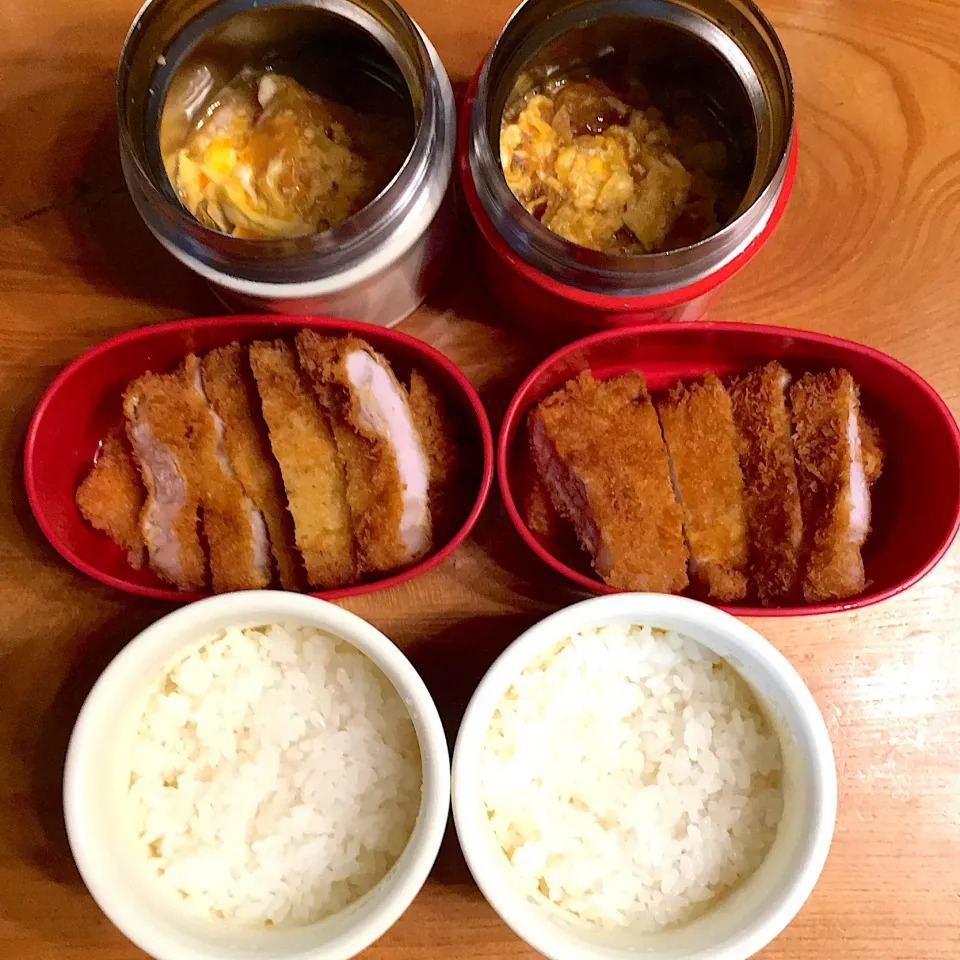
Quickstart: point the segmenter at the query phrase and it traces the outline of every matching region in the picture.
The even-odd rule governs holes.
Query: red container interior
[[[914,584],[941,559],[960,527],[960,431],[944,402],[922,378],[898,361],[862,344],[814,333],[752,324],[701,323],[694,325],[662,325],[597,333],[560,350],[541,364],[519,388],[504,419],[498,446],[498,467],[501,490],[509,513],[521,536],[542,559],[576,583],[598,592],[616,592],[596,577],[571,532],[548,541],[528,529],[520,512],[531,471],[526,424],[527,410],[567,380],[588,368],[598,379],[640,369],[654,392],[710,371],[723,376],[777,359],[794,374],[844,366],[860,385],[862,408],[877,422],[887,449],[883,474],[873,489],[872,529],[863,551],[868,586],[862,595],[842,603],[766,608],[742,604],[723,608],[742,616],[798,615],[834,612],[862,607],[886,599]]]
[[[92,463],[101,439],[122,420],[121,397],[128,382],[147,371],[162,372],[173,368],[188,352],[201,352],[238,340],[291,338],[299,328],[310,327],[332,335],[354,334],[363,338],[386,356],[402,379],[413,366],[421,369],[437,384],[464,430],[469,472],[462,485],[469,490],[455,532],[422,561],[399,572],[354,586],[313,594],[328,599],[358,595],[406,581],[442,561],[466,538],[478,517],[490,490],[493,472],[493,444],[489,423],[477,394],[459,369],[435,349],[405,334],[357,322],[316,318],[242,316],[179,321],[139,329],[111,339],[82,355],[59,375],[41,400],[31,422],[25,448],[25,480],[30,503],[40,527],[56,549],[74,566],[104,583],[132,593],[176,601],[189,601],[201,596],[169,589],[149,569],[132,570],[123,551],[83,519],[74,502],[75,491]]]

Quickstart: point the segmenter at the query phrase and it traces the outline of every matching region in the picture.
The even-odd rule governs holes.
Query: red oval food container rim
[[[542,545],[527,526],[516,504],[511,487],[509,465],[512,444],[522,415],[528,410],[526,396],[531,384],[546,371],[572,354],[598,343],[632,334],[644,336],[678,332],[675,323],[660,323],[639,327],[604,330],[577,340],[559,349],[537,366],[525,379],[513,396],[503,419],[497,446],[497,468],[500,493],[512,523],[527,546],[549,566],[573,582],[595,593],[612,594],[622,591],[567,565]],[[764,333],[787,337],[794,335],[810,343],[838,345],[895,369],[915,383],[937,409],[948,428],[952,441],[954,457],[960,472],[960,428],[945,402],[929,383],[911,368],[887,354],[858,342],[826,334],[778,326],[745,323],[697,321],[694,327],[702,333],[728,332]],[[926,562],[911,575],[881,591],[840,602],[776,607],[710,604],[739,617],[767,617],[806,616],[839,613],[868,607],[902,593],[923,579],[943,558],[960,530],[960,500],[954,506],[953,520],[937,548]]]
[[[458,164],[464,196],[473,219],[485,240],[495,253],[523,278],[551,294],[596,311],[611,313],[661,309],[692,301],[716,289],[748,263],[766,242],[782,218],[792,192],[798,164],[798,131],[795,123],[791,136],[791,143],[783,183],[773,208],[762,229],[739,254],[716,270],[692,283],[659,293],[621,296],[585,290],[561,282],[538,270],[520,257],[497,231],[482,205],[474,182],[469,159],[470,125],[478,80],[483,67],[483,62],[469,85],[460,113],[458,136]],[[596,317],[595,325],[601,321]]]
[[[436,566],[449,557],[467,538],[477,522],[491,490],[494,470],[493,436],[488,417],[476,390],[459,367],[437,349],[413,336],[388,328],[339,318],[264,314],[233,315],[179,320],[142,327],[119,334],[87,350],[65,367],[46,390],[31,418],[24,447],[24,479],[31,510],[44,535],[61,556],[77,569],[104,584],[131,594],[180,603],[191,602],[212,595],[208,592],[191,592],[131,583],[104,572],[74,553],[48,523],[36,483],[34,449],[46,412],[62,385],[71,378],[76,370],[102,354],[129,342],[148,338],[161,330],[173,332],[246,323],[279,327],[323,329],[330,327],[357,335],[389,340],[425,357],[446,371],[462,391],[475,418],[483,449],[483,462],[479,489],[467,517],[456,532],[441,548],[414,565],[380,579],[361,584],[324,591],[312,591],[309,595],[327,600],[345,599],[372,593],[404,583]]]

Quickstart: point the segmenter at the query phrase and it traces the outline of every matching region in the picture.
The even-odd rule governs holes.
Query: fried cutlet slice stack
[[[805,562],[802,584],[804,598],[811,603],[848,598],[864,590],[865,580],[861,549],[870,528],[870,490],[864,461],[858,386],[847,370],[832,370],[827,373],[806,374],[791,387],[795,451],[805,527]],[[872,433],[869,441],[872,471],[878,476],[879,447]]]
[[[249,349],[250,364],[255,378],[272,451],[279,465],[289,508],[293,518],[296,538],[311,586],[329,588],[349,584],[357,578],[358,572],[345,473],[326,413],[321,408],[314,394],[302,380],[294,351],[283,341],[253,343]]]
[[[243,488],[244,493],[263,517],[281,585],[284,589],[295,590],[302,588],[304,580],[303,566],[295,544],[292,518],[286,508],[280,472],[271,452],[265,427],[260,416],[260,404],[245,349],[235,342],[208,352],[202,359],[203,382],[206,394],[219,420],[224,451]]]
[[[149,494],[141,518],[141,530],[148,547],[152,567],[163,578],[182,589],[199,589],[206,584],[207,554],[214,591],[221,592],[262,587],[269,583],[271,575],[266,531],[261,516],[244,494],[218,439],[218,422],[203,391],[200,361],[191,353],[174,374],[158,375],[148,374],[129,385],[124,402],[128,435]],[[201,522],[206,553],[197,529]]]
[[[338,451],[346,472],[346,492],[353,524],[359,566],[362,572],[386,572],[413,562],[429,550],[432,542],[432,527],[429,501],[429,464],[411,411],[407,391],[395,376],[388,362],[365,342],[355,337],[337,338],[324,337],[308,329],[297,334],[296,341],[302,368],[330,419]]]
[[[236,341],[199,357],[189,354],[171,374],[148,373],[130,383],[124,394],[124,427],[106,439],[91,471],[74,495],[82,516],[128,551],[131,564],[141,563],[144,552],[158,577],[185,591],[212,586],[215,592],[263,588],[276,576],[285,589],[334,588],[357,583],[363,574],[392,572],[418,559],[432,547],[438,517],[446,516],[459,471],[457,421],[449,415],[441,395],[421,373],[412,371],[408,387],[398,380],[389,362],[360,338],[324,338],[308,332],[299,338],[302,363],[294,344],[279,340],[244,346]]]
[[[586,371],[547,397],[531,413],[528,425],[534,462],[560,515],[572,522],[581,544],[591,557],[596,571],[608,584],[625,589],[676,593],[687,585],[687,551],[682,532],[682,513],[672,490],[667,455],[659,424],[642,375],[638,371],[598,382]]]
[[[870,529],[871,487],[883,472],[884,448],[879,429],[860,408],[858,387],[847,370],[805,375],[791,388],[791,376],[779,363],[771,362],[734,379],[728,390],[712,372],[695,382],[679,382],[653,406],[639,371],[597,383],[588,372],[568,381],[531,411],[528,424],[535,475],[523,501],[528,525],[538,536],[554,541],[563,530],[555,520],[569,521],[602,579],[619,588],[678,592],[687,585],[686,566],[695,585],[711,599],[729,603],[755,594],[764,605],[837,600],[857,595],[866,587],[861,548]]]
[[[762,605],[773,605],[789,601],[797,592],[803,524],[791,433],[791,421],[787,392],[791,376],[779,363],[771,362],[746,374],[735,382],[730,389],[734,419],[738,435],[741,470],[744,478],[746,516],[750,539],[751,577]]]
[[[695,582],[710,598],[725,602],[743,599],[747,592],[748,539],[744,505],[744,490],[730,398],[718,378],[708,373],[701,381],[688,384],[678,383],[656,406],[668,451],[676,493],[683,512],[683,530],[690,552],[690,572]]]
[[[128,437],[140,469],[147,494],[140,518],[140,528],[148,553],[149,564],[159,577],[182,590],[200,590],[207,584],[207,562],[199,531],[200,489],[193,461],[193,434],[203,428],[203,422],[190,398],[193,391],[182,368],[173,374],[146,374],[131,382],[124,393],[123,406]]]
[[[76,501],[81,513],[92,526],[104,532],[125,552],[132,568],[139,569],[143,566],[145,545],[140,528],[140,517],[147,494],[125,432],[119,429],[112,431],[101,444],[93,467],[77,490]]]
[[[218,593],[266,587],[272,579],[269,539],[263,516],[243,490],[223,441],[224,423],[211,406],[204,389],[200,361],[192,354],[185,359],[185,375],[193,388],[188,401],[196,407],[196,417],[201,426],[192,436],[194,468],[196,472],[202,511],[202,525],[208,548],[213,590]]]

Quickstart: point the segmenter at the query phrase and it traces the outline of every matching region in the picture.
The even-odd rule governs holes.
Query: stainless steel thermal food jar
[[[209,281],[223,301],[235,309],[326,315],[392,325],[413,311],[422,301],[440,272],[453,230],[454,204],[450,185],[455,145],[455,110],[450,82],[433,46],[394,0],[148,0],[137,16],[124,43],[117,76],[117,97],[121,155],[126,182],[139,213],[162,245],[186,266]],[[411,149],[391,182],[359,212],[321,233],[282,239],[245,239],[205,227],[181,204],[165,171],[160,145],[161,122],[169,96],[183,96],[184,111],[205,109],[211,90],[182,79],[213,47],[231,63],[262,62],[282,57],[284,61],[311,64],[331,58],[408,98],[414,121]]]

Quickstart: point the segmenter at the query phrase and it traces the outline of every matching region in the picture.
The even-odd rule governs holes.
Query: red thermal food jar
[[[602,328],[699,319],[717,288],[755,256],[782,217],[794,181],[797,159],[793,88],[786,56],[771,25],[750,0],[698,0],[681,5],[668,0],[651,0],[635,6],[615,0],[526,0],[509,20],[471,84],[460,115],[458,161],[466,202],[481,233],[481,256],[492,293],[514,321],[554,340],[567,340]],[[671,69],[720,119],[743,163],[743,198],[732,218],[715,234],[684,248],[639,256],[613,256],[581,247],[552,233],[525,210],[506,184],[499,158],[499,129],[505,108],[570,64],[575,68],[596,64],[625,50],[654,74]]]

